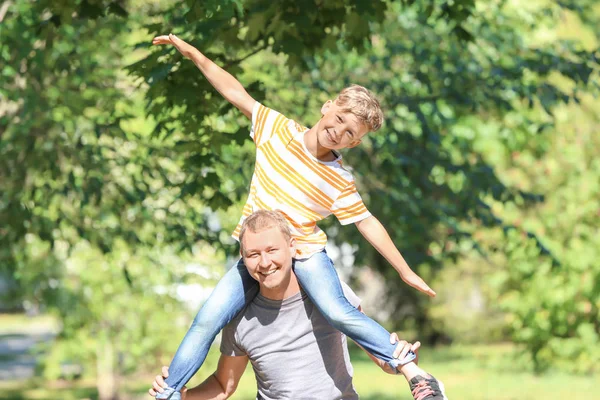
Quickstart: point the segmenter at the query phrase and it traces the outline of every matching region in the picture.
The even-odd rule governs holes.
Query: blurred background
[[[254,151],[246,118],[221,98],[193,65],[170,47],[151,48],[152,37],[171,32],[188,41],[241,80],[255,99],[309,126],[319,120],[321,104],[351,83],[363,84],[379,96],[387,118],[384,128],[344,155],[368,207],[384,224],[410,265],[439,293],[433,300],[408,287],[352,226],[341,227],[333,217],[322,225],[330,237],[329,247],[341,276],[361,295],[366,312],[406,338],[423,342],[421,365],[444,381],[450,399],[600,399],[600,134],[600,4],[592,0],[410,0],[394,1],[372,0],[107,0],[49,1],[1,0],[0,13],[0,399],[142,399],[159,367],[168,364],[199,306],[234,259],[238,248],[229,236],[239,218],[253,169]],[[383,373],[354,347],[355,384],[363,399],[410,399],[406,383]],[[256,389],[250,370],[234,398],[252,400]],[[215,370],[217,347],[191,384],[198,383]]]

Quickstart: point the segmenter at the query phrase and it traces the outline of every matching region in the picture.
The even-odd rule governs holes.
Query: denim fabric
[[[217,334],[255,297],[259,290],[258,284],[249,274],[242,260],[235,264],[219,282],[208,299],[198,313],[188,332],[179,347],[169,368],[169,377],[165,380],[169,387],[157,395],[156,399],[180,400],[179,390],[186,384],[202,365]],[[324,250],[305,259],[294,260],[294,271],[303,289],[322,314],[334,327],[354,340],[373,355],[386,362],[394,369],[415,359],[414,353],[410,352],[402,361],[392,357],[396,346],[389,343],[390,333],[374,321],[351,305],[343,294],[339,278],[332,261]]]
[[[156,399],[167,399],[180,400],[179,391],[201,367],[216,336],[256,295],[259,289],[258,284],[249,274],[242,260],[239,260],[224,276],[219,282],[196,316],[190,328],[180,345],[169,367],[169,377],[165,380],[169,387],[164,392],[157,395]]]
[[[415,359],[415,354],[411,352],[402,361],[392,357],[396,345],[389,342],[390,333],[373,320],[350,304],[344,295],[339,278],[332,261],[324,250],[306,259],[296,259],[294,270],[300,284],[311,300],[331,325],[351,338],[376,357],[386,362],[394,369]]]

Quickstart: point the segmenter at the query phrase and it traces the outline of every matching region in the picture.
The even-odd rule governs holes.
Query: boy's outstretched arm
[[[212,85],[222,96],[236,107],[248,118],[252,119],[252,111],[255,101],[236,78],[221,68],[194,47],[173,34],[169,34],[155,37],[152,42],[153,45],[171,44],[185,57],[193,61],[194,63]]]
[[[371,216],[355,223],[359,231],[367,240],[397,271],[404,282],[418,290],[434,298],[436,293],[410,268],[394,244],[386,230],[376,217]]]

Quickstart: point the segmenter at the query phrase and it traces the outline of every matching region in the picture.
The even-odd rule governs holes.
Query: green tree
[[[341,3],[324,2],[323,9],[279,6],[256,1],[243,3],[243,10],[231,6],[230,13],[194,8],[200,23],[187,17],[193,12],[180,3],[168,13],[171,22],[148,26],[151,33],[165,33],[168,25],[242,79],[255,97],[304,122],[316,121],[321,103],[351,82],[363,84],[381,96],[389,121],[381,133],[370,137],[366,144],[346,154],[350,165],[355,166],[369,208],[384,221],[409,261],[428,277],[447,259],[456,260],[465,245],[478,248],[472,234],[477,227],[505,226],[491,207],[492,202],[531,204],[542,198],[504,183],[476,145],[474,127],[489,123],[499,124],[504,136],[501,144],[509,151],[518,149],[553,126],[553,119],[545,114],[528,112],[539,105],[548,111],[557,104],[578,100],[580,93],[596,89],[590,77],[598,65],[593,51],[582,50],[577,42],[564,40],[536,45],[529,40],[530,35],[553,26],[561,15],[573,12],[554,2],[521,10],[502,2],[476,4],[472,2],[386,3],[386,12],[371,15],[380,24],[370,23],[358,41],[351,38],[358,24],[351,23],[352,8],[347,20],[341,17],[324,25],[318,24],[328,6],[341,8]],[[242,187],[230,193],[234,202],[246,187],[231,179],[231,164],[220,170],[221,157],[230,150],[219,144],[232,140],[208,122],[220,115],[237,139],[248,130],[191,63],[182,62],[175,50],[162,48],[130,68],[131,73],[147,80],[150,111],[162,125],[164,135],[177,135],[188,147],[186,168],[191,171],[215,170],[217,179],[208,183],[191,176],[188,193],[197,193],[208,185]],[[412,316],[422,333],[429,320],[424,299],[404,286],[390,267],[351,229],[338,229],[331,221],[326,225],[333,240],[359,243],[359,261],[375,267],[386,276],[391,297],[396,300],[399,321]],[[575,83],[567,91],[556,86],[550,78],[556,72]],[[243,49],[243,63],[239,64],[236,49]],[[297,46],[289,47],[289,36],[295,37]],[[242,171],[248,165],[237,163],[234,168]],[[588,12],[583,4],[575,13]],[[439,333],[429,329],[432,339]],[[260,56],[246,58],[262,50]],[[187,25],[177,25],[186,18]]]
[[[0,268],[15,277],[22,297],[59,316],[63,328],[46,362],[46,376],[56,378],[61,372],[58,366],[65,361],[83,365],[86,374],[98,376],[100,399],[111,399],[119,397],[115,378],[154,362],[151,356],[174,351],[181,326],[171,322],[152,324],[154,320],[175,321],[181,313],[172,284],[189,281],[184,263],[197,260],[181,248],[190,249],[196,238],[185,235],[216,235],[207,225],[203,212],[205,206],[200,199],[181,199],[170,187],[183,179],[184,174],[177,162],[161,152],[162,141],[150,137],[154,123],[143,114],[143,99],[122,67],[133,60],[131,36],[140,31],[135,18],[124,19],[125,11],[115,2],[76,2],[63,4],[19,2],[2,9],[2,68],[0,138]],[[210,266],[208,257],[203,263]]]
[[[429,279],[446,259],[456,259],[479,244],[473,234],[479,227],[511,228],[493,207],[497,203],[524,207],[539,200],[531,189],[504,182],[482,150],[478,127],[494,123],[501,134],[498,143],[508,152],[519,151],[554,127],[552,115],[532,110],[551,110],[596,89],[597,53],[582,48],[577,40],[534,43],[529,38],[544,29],[552,29],[564,14],[578,16],[597,30],[591,2],[544,3],[532,8],[516,9],[506,2],[442,1],[415,2],[357,1],[184,1],[144,4],[111,1],[35,2],[3,3],[0,30],[3,40],[0,94],[0,266],[15,276],[28,297],[50,305],[64,320],[64,346],[92,338],[83,350],[97,366],[113,365],[117,357],[97,358],[111,344],[113,356],[146,333],[152,304],[174,304],[169,294],[149,296],[146,290],[160,282],[169,284],[187,279],[178,261],[200,242],[232,250],[227,231],[234,224],[238,211],[249,181],[252,146],[247,136],[248,122],[221,99],[200,74],[171,48],[147,50],[152,36],[174,30],[240,78],[257,99],[307,123],[316,120],[321,103],[350,82],[362,83],[379,94],[389,117],[384,130],[345,156],[354,167],[369,208],[384,222],[412,266]],[[334,241],[357,243],[359,261],[377,268],[388,278],[389,295],[395,302],[399,321],[408,317],[433,339],[438,333],[428,323],[427,303],[399,281],[387,264],[349,228],[340,229],[330,221],[325,225]],[[126,304],[140,304],[140,323],[127,323],[119,312]],[[168,268],[156,263],[157,251],[174,257]],[[98,374],[127,373],[127,367],[99,369]],[[564,89],[552,81],[557,73],[572,83]],[[159,340],[143,344],[142,349],[158,351]],[[551,254],[534,235],[535,251]],[[220,210],[221,226],[211,223],[214,210]],[[141,353],[132,350],[127,365],[133,365]],[[120,337],[115,346],[102,339],[108,336]],[[116,397],[114,388],[102,398]],[[155,338],[163,338],[163,332],[152,331]],[[88,262],[98,268],[83,269]]]

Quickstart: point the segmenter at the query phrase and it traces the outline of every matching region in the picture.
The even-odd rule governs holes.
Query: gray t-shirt
[[[353,370],[348,354],[346,337],[331,326],[314,306],[305,293],[301,292],[282,301],[274,301],[259,295],[233,320],[224,328],[221,349],[222,354],[229,356],[248,356],[256,376],[258,391],[257,399],[272,400],[316,400],[359,399],[352,383]],[[360,300],[348,286],[342,283],[346,297],[353,306],[358,307]]]

